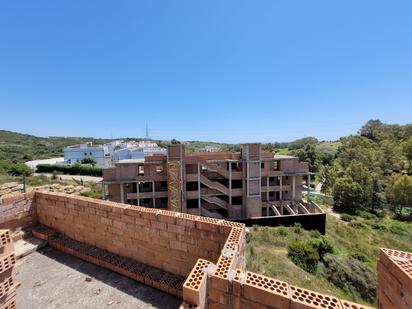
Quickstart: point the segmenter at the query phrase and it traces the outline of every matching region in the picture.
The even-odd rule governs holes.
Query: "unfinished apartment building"
[[[185,153],[185,145],[170,145],[166,155],[156,154],[145,156],[144,160],[138,160],[119,163],[113,168],[103,169],[103,189],[104,198],[113,201],[135,205],[170,210],[222,219],[247,219],[261,217],[268,217],[320,213],[321,211],[314,203],[302,201],[302,184],[304,176],[310,184],[310,175],[307,162],[300,162],[297,158],[289,156],[274,155],[270,152],[263,152],[259,143],[241,144],[240,152],[207,152]]]

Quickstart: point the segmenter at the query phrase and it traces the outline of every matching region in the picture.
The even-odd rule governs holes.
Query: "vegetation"
[[[328,293],[346,299],[371,305],[375,303],[376,271],[376,264],[379,247],[388,247],[400,250],[412,252],[412,222],[400,221],[392,217],[390,211],[386,211],[382,214],[372,215],[367,212],[358,212],[350,216],[349,223],[327,214],[327,230],[324,236],[315,231],[300,230],[296,234],[296,227],[269,227],[253,226],[247,238],[247,268],[252,271],[275,277],[293,284],[324,293]]]
[[[81,164],[89,164],[93,166],[95,166],[97,162],[91,157],[85,157],[81,160]]]
[[[57,165],[59,164],[54,165],[50,164],[39,164],[41,165],[37,165],[37,172],[42,173],[50,173],[57,172],[70,175],[83,175],[96,176],[101,177],[102,175],[102,169],[97,167],[91,166],[86,166],[78,164],[70,165]]]
[[[30,176],[33,172],[33,171],[30,167],[23,163],[16,163],[9,166],[8,173],[13,176]]]
[[[63,148],[67,146],[88,142],[90,141],[94,143],[99,144],[110,142],[112,140],[106,139],[99,139],[88,137],[39,137],[2,130],[0,130],[0,174],[4,174],[9,173],[13,164],[19,163],[23,163],[27,161],[39,159],[45,159],[53,157],[59,157],[63,156]]]

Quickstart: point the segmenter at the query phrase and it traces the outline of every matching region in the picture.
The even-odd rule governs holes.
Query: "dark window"
[[[261,162],[261,168],[264,169],[264,164],[265,166],[264,162]]]
[[[198,208],[198,200],[196,199],[189,199],[191,200],[187,200],[187,208],[189,209]]]

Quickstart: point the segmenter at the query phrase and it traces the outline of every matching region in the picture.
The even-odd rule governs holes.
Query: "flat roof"
[[[277,159],[297,159],[297,157],[289,155],[276,155],[275,153],[274,158]]]
[[[22,284],[17,290],[17,300],[18,308],[30,308],[34,309],[53,308],[170,308],[178,308],[182,301],[176,297],[130,279],[96,265],[84,261],[72,256],[49,247],[45,247],[28,255],[17,261],[16,270],[16,280]]]
[[[120,160],[117,162],[116,162],[117,164],[128,163],[144,163],[145,161],[145,159],[143,158],[139,158],[141,159],[126,159]]]

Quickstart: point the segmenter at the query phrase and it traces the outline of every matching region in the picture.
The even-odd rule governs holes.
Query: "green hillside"
[[[38,137],[26,134],[22,134],[10,131],[0,130],[0,174],[6,173],[10,165],[14,163],[20,163],[36,159],[44,159],[54,157],[59,157],[63,156],[63,148],[67,146],[91,141],[99,144],[111,141],[107,139],[99,139],[88,137]]]

